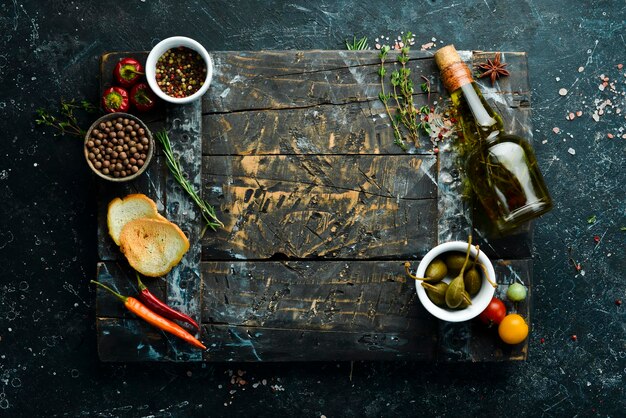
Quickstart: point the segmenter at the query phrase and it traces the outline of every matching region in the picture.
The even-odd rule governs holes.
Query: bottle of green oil
[[[448,45],[438,50],[435,56],[444,84],[451,95],[452,102],[456,109],[464,140],[466,173],[469,181],[486,214],[500,233],[510,232],[526,222],[551,210],[553,204],[541,173],[531,144],[523,138],[505,133],[502,119],[487,103],[473,79],[470,70],[460,57],[453,45]]]

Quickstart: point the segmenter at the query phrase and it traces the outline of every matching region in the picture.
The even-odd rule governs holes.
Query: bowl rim
[[[489,283],[482,272],[483,284],[478,294],[472,298],[472,305],[460,310],[451,310],[437,306],[430,300],[424,289],[421,285],[421,281],[415,281],[417,295],[425,309],[437,318],[450,322],[461,322],[469,320],[479,315],[488,305],[495,293],[495,288]],[[447,252],[454,252],[459,251],[465,253],[469,244],[465,241],[451,241],[436,246],[427,253],[420,262],[415,273],[417,277],[423,277],[428,266],[437,256]],[[478,259],[485,266],[490,277],[495,281],[495,273],[492,262],[481,250]],[[476,256],[477,251],[475,245],[472,245],[470,252],[470,261]]]
[[[152,133],[145,123],[139,118],[131,114],[120,112],[114,112],[102,116],[92,123],[92,124],[86,132],[83,145],[84,155],[88,165],[92,171],[98,176],[108,181],[116,182],[118,183],[133,180],[141,175],[148,167],[153,157],[154,153],[155,144]],[[87,147],[86,145],[94,128],[100,123],[108,121],[110,119],[114,119],[119,117],[133,119],[145,129],[150,146],[144,165],[135,174],[121,178],[112,177],[104,174],[94,167],[91,161],[88,157]]]
[[[145,73],[148,84],[154,93],[161,99],[171,103],[180,104],[188,103],[197,100],[207,91],[212,80],[213,72],[213,62],[208,52],[200,43],[193,39],[182,36],[175,36],[164,39],[155,45],[151,50],[146,60]],[[168,50],[180,46],[187,47],[194,50],[199,53],[204,60],[207,67],[207,74],[203,86],[196,92],[189,96],[181,98],[175,98],[168,95],[161,90],[156,81],[156,62],[161,55]]]

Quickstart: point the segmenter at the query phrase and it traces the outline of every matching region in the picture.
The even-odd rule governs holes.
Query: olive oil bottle
[[[444,84],[451,95],[452,102],[456,109],[464,140],[465,169],[469,181],[486,214],[500,233],[510,232],[524,223],[545,213],[552,209],[553,204],[541,173],[531,144],[523,138],[505,133],[502,119],[487,103],[473,79],[470,70],[460,57],[453,45],[447,45],[436,52],[435,59],[440,70]]]

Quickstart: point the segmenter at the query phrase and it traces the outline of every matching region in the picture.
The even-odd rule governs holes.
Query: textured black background
[[[626,405],[626,305],[618,306],[615,299],[626,299],[624,270],[626,212],[625,139],[606,137],[626,125],[626,77],[616,64],[626,63],[626,3],[622,1],[517,0],[397,1],[393,5],[380,1],[153,1],[87,2],[16,0],[0,2],[0,337],[0,416],[152,416],[241,415],[354,416],[538,416],[623,416]],[[401,30],[415,32],[418,46],[435,38],[463,49],[528,51],[533,101],[536,151],[557,207],[537,223],[534,252],[535,264],[534,315],[528,362],[509,364],[355,363],[350,382],[350,363],[296,364],[117,365],[101,364],[97,359],[94,320],[94,290],[87,281],[95,275],[96,248],[94,179],[82,158],[81,141],[72,137],[53,138],[51,130],[34,126],[34,109],[54,105],[60,97],[98,99],[98,55],[109,50],[146,50],[165,37],[182,34],[197,39],[210,50],[302,49],[342,49],[345,37],[359,36],[398,35]],[[612,112],[593,122],[594,100],[612,99]],[[602,73],[617,82],[614,93],[597,89]],[[245,371],[246,386],[231,385],[229,372]],[[567,122],[567,112],[582,110],[584,116]],[[567,249],[584,270],[577,273],[570,261]],[[568,88],[567,97],[558,95],[559,88]],[[592,225],[586,221],[593,214],[598,220]]]

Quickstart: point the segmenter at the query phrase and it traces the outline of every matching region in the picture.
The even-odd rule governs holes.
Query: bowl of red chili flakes
[[[188,103],[199,99],[207,90],[211,82],[213,70],[212,59],[204,47],[200,43],[190,38],[177,36],[164,39],[155,46],[148,55],[145,68],[148,84],[156,95],[167,102],[178,104]]]

